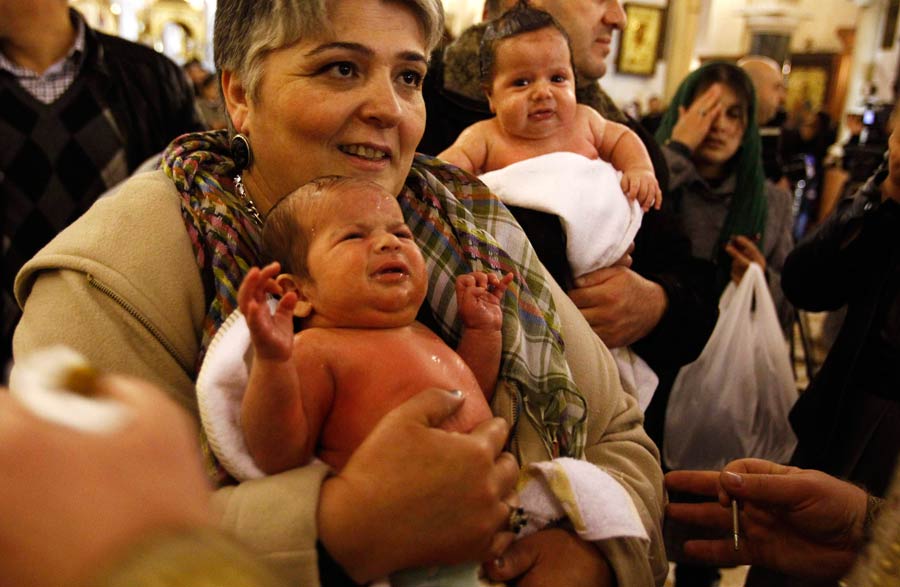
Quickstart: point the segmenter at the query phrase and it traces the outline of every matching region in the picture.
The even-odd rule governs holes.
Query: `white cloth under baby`
[[[586,540],[593,541],[616,537],[648,538],[636,508],[626,490],[612,476],[589,462],[566,458],[559,458],[554,460],[529,464],[521,472],[518,486],[522,505],[528,513],[529,521],[521,535],[526,535],[567,516],[576,531]],[[265,476],[254,462],[245,443],[240,423],[240,407],[249,374],[251,347],[249,330],[241,311],[236,311],[228,317],[212,340],[201,367],[197,382],[197,392],[201,420],[210,448],[226,470],[238,480],[256,479]]]
[[[621,174],[608,162],[568,152],[555,152],[514,163],[504,168],[483,174],[479,178],[506,204],[546,212],[558,216],[566,236],[566,254],[573,274],[577,277],[612,264],[623,256],[634,239],[641,224],[643,213],[638,203],[627,199],[620,186]],[[646,409],[658,384],[658,378],[646,362],[628,348],[611,349],[618,367],[624,388],[636,398],[642,410]]]
[[[616,479],[600,468],[586,461],[564,457],[546,461],[536,462],[528,465],[521,470],[517,489],[521,505],[525,510],[528,522],[519,535],[519,539],[567,517],[578,536],[587,541],[596,541],[624,537],[632,537],[645,540],[649,539],[637,509],[631,497]]]
[[[201,421],[208,444],[214,455],[229,474],[239,481],[262,478],[266,475],[255,463],[246,445],[240,421],[241,405],[248,379],[252,353],[250,334],[245,318],[239,310],[235,310],[219,328],[208,348],[197,379],[196,388]]]

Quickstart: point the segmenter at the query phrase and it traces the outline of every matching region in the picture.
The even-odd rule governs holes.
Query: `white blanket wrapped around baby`
[[[608,162],[568,152],[556,152],[517,162],[501,169],[483,174],[479,178],[506,204],[549,213],[558,216],[565,233],[567,258],[573,274],[577,277],[611,265],[625,254],[640,228],[643,213],[637,201],[629,201],[621,189],[619,172]],[[658,383],[658,377],[646,363],[631,350],[623,347],[612,350],[625,390],[635,396],[642,410],[646,409]]]

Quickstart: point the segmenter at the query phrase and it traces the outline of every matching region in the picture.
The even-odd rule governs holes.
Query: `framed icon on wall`
[[[645,76],[651,76],[655,74],[656,65],[661,53],[665,28],[665,10],[662,6],[634,3],[625,3],[624,8],[627,18],[626,25],[621,37],[616,65],[618,73]]]

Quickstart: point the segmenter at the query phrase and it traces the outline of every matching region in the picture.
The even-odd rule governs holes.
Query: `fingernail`
[[[453,389],[455,390],[449,390],[449,394],[457,398],[461,398],[463,397],[463,393],[462,391],[458,389]]]
[[[505,564],[503,557],[499,557],[494,560],[494,566],[499,569],[503,568]]]
[[[743,485],[744,481],[742,476],[738,474],[731,472],[724,472],[725,477],[730,484],[736,487],[740,487]]]

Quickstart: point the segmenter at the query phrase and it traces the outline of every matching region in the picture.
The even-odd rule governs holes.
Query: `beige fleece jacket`
[[[15,357],[55,342],[73,347],[101,369],[139,376],[162,387],[196,417],[197,408],[194,390],[195,362],[206,307],[200,275],[181,216],[179,196],[170,180],[160,170],[131,177],[113,195],[103,198],[27,263],[17,277],[14,291],[25,312],[13,339]],[[617,539],[597,543],[614,568],[620,587],[645,587],[664,583],[667,567],[661,534],[664,495],[658,452],[642,429],[642,415],[634,400],[623,391],[611,355],[561,289],[553,283],[553,296],[562,321],[567,357],[576,382],[589,401],[587,458],[617,478],[631,495],[652,540],[649,545],[633,539]],[[214,502],[222,514],[222,527],[259,553],[294,584],[318,586],[316,510],[320,485],[327,472],[324,466],[310,466],[216,491]],[[522,463],[548,458],[535,431],[522,419],[515,445]],[[513,405],[509,393],[501,388],[493,401],[494,413],[510,419]]]

